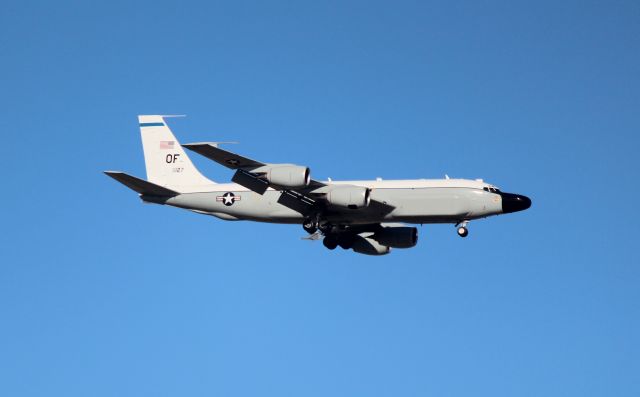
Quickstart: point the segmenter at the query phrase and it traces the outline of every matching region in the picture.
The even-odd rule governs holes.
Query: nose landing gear
[[[468,231],[467,226],[469,222],[467,221],[462,221],[456,225],[457,228],[457,232],[459,236],[464,238],[465,237],[468,235]]]

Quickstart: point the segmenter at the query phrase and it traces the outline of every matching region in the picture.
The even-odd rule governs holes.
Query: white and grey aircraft
[[[495,186],[479,180],[453,179],[386,180],[336,181],[320,181],[311,179],[309,167],[297,165],[261,162],[221,149],[218,142],[179,144],[164,119],[170,116],[142,115],[139,119],[147,177],[147,181],[118,171],[105,171],[107,175],[137,192],[143,201],[177,207],[226,220],[247,220],[272,223],[301,224],[311,240],[322,240],[327,248],[334,249],[338,246],[363,254],[382,255],[389,253],[392,248],[409,248],[416,245],[418,236],[417,229],[406,224],[450,223],[456,225],[458,235],[467,237],[469,221],[496,215],[525,210],[531,206],[531,199],[522,195],[502,192]],[[235,171],[230,183],[216,183],[202,175],[192,163],[183,148],[191,150]]]

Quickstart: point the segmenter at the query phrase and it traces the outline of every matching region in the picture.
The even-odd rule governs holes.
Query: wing
[[[262,163],[239,155],[222,149],[218,147],[218,143],[214,142],[203,142],[201,143],[195,143],[183,144],[182,146],[214,161],[224,166],[233,170],[241,169],[249,171],[266,165],[266,163]]]
[[[293,187],[274,183],[268,176],[274,168],[291,167],[298,169],[306,169],[308,173],[308,168],[289,164],[276,164],[257,161],[220,148],[216,142],[195,143],[183,144],[182,146],[214,161],[228,168],[236,171],[232,179],[232,181],[262,195],[269,187],[282,192],[278,202],[306,216],[326,210],[328,206],[327,196],[333,186],[310,178],[306,183]],[[391,211],[394,207],[371,199],[371,204],[378,211]],[[339,188],[343,189],[351,185],[341,184]],[[336,211],[335,207],[332,212]]]
[[[261,194],[269,187],[279,190],[290,190],[285,187],[273,183],[269,183],[264,177],[268,168],[276,166],[294,166],[291,164],[274,164],[257,161],[223,149],[219,148],[217,142],[205,142],[201,143],[195,143],[183,144],[182,146],[214,161],[228,168],[236,171],[232,179],[232,181]],[[325,186],[323,183],[315,180],[310,180],[309,184],[304,187],[313,189]]]

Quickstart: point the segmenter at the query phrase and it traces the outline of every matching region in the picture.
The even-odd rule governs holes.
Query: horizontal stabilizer
[[[104,173],[109,176],[131,189],[143,195],[148,196],[171,197],[178,195],[180,193],[155,184],[118,171],[105,171]]]

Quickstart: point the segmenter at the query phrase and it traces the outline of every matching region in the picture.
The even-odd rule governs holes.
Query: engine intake
[[[417,228],[413,227],[385,227],[373,236],[380,244],[394,248],[409,248],[413,247],[417,244],[418,236]]]
[[[335,186],[327,194],[327,200],[330,204],[351,209],[355,209],[369,206],[371,199],[371,191],[369,188],[356,186]]]

